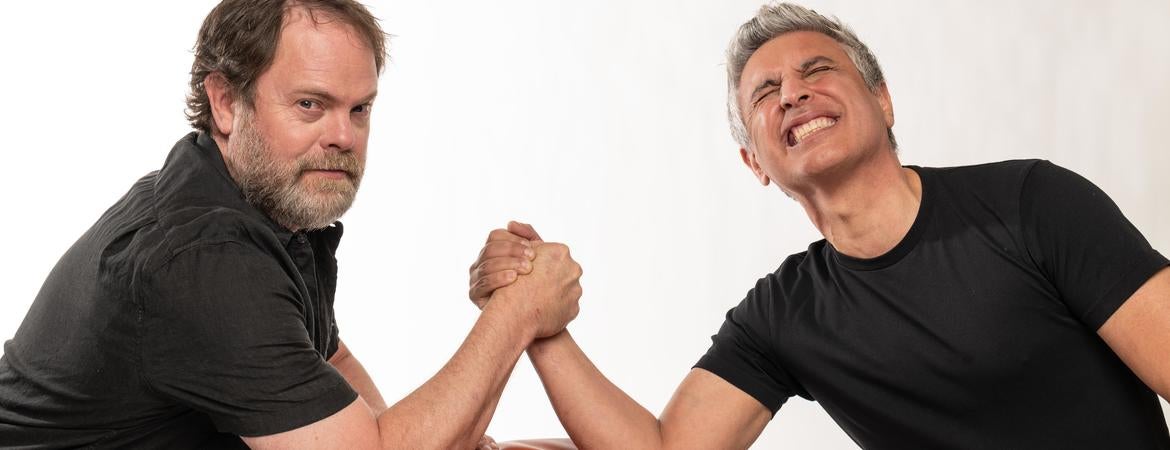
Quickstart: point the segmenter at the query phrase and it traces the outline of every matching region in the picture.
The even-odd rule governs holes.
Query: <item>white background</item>
[[[585,270],[582,312],[571,328],[582,346],[611,379],[656,414],[706,347],[724,315],[759,277],[819,237],[796,204],[771,187],[762,189],[740,162],[725,121],[723,51],[734,29],[754,13],[758,0],[657,2],[613,0],[567,2],[373,1],[371,9],[395,37],[376,106],[366,182],[346,222],[337,305],[342,334],[392,403],[429,378],[459,345],[478,312],[466,299],[467,271],[488,231],[512,218],[530,221],[548,239],[568,242]],[[1019,158],[1046,158],[1083,174],[1107,191],[1158,250],[1170,253],[1170,215],[1163,197],[1170,187],[1170,155],[1166,139],[1170,108],[1170,3],[1164,0],[1073,1],[822,1],[808,4],[850,22],[877,55],[887,74],[897,114],[896,130],[904,163],[940,166]],[[193,37],[213,1],[76,2],[7,3],[0,33],[0,129],[5,149],[2,280],[6,293],[0,304],[0,339],[11,337],[55,260],[135,179],[160,165],[172,143],[189,130],[182,115]],[[530,365],[522,357],[489,431],[499,439],[564,436]],[[817,405],[796,398],[785,406],[757,443],[757,448],[854,448]]]

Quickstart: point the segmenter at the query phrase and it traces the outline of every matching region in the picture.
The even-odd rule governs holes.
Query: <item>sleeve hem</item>
[[[721,378],[733,386],[754,398],[763,406],[767,408],[774,416],[786,401],[786,396],[781,395],[740,376],[733,370],[727,369],[725,364],[707,354],[697,363],[692,367],[705,370]]]
[[[1168,259],[1154,251],[1141,260],[1134,263],[1124,277],[1117,282],[1112,288],[1085,313],[1082,319],[1091,329],[1098,330],[1146,281],[1160,270],[1170,264]]]
[[[216,423],[217,429],[222,432],[230,433],[245,437],[254,437],[265,436],[288,431],[315,423],[338,412],[352,403],[357,399],[358,395],[344,380],[329,389],[311,403],[290,405],[285,410],[257,414],[249,416],[220,421]]]

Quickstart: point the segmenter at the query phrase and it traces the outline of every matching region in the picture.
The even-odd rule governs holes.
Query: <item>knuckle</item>
[[[496,273],[492,275],[493,286],[500,286],[505,285],[508,281],[511,270],[505,270]]]
[[[489,233],[487,241],[491,241],[505,239],[510,233],[505,229],[494,229]]]

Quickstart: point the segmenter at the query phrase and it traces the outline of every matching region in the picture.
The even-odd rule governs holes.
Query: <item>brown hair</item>
[[[381,73],[386,57],[386,36],[375,17],[361,4],[352,0],[224,0],[209,13],[202,24],[194,49],[195,58],[191,68],[186,116],[191,125],[196,129],[208,132],[213,128],[211,106],[204,84],[205,77],[213,73],[221,73],[235,97],[251,107],[255,81],[272,63],[288,10],[299,7],[304,8],[315,23],[323,23],[318,14],[328,19],[339,20],[353,28],[364,39],[374,55],[377,71]]]

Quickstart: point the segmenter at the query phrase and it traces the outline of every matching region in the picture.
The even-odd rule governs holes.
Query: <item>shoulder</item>
[[[225,252],[233,256],[244,254],[272,258],[284,253],[282,242],[270,226],[248,213],[227,207],[215,206],[175,208],[160,218],[154,231],[156,244],[150,249],[146,263],[143,268],[147,272],[154,272],[167,265],[184,253],[195,252],[213,256],[218,253],[225,253],[223,249],[235,249]]]
[[[791,288],[808,278],[810,272],[815,272],[818,265],[822,264],[821,258],[825,240],[820,240],[809,245],[808,250],[789,255],[775,271],[763,277],[757,285],[766,284],[770,290],[778,290],[783,291],[786,287]]]
[[[784,304],[795,299],[805,298],[815,284],[813,280],[819,276],[824,267],[823,252],[824,240],[809,245],[809,250],[789,255],[774,272],[769,273],[758,279],[738,308],[755,317],[764,317],[771,316],[773,311],[785,308]]]
[[[147,334],[153,338],[182,339],[182,335],[212,337],[227,329],[250,329],[275,324],[298,324],[303,333],[306,305],[296,278],[297,267],[272,234],[265,235],[265,228],[230,210],[210,210],[194,216],[176,225],[155,231],[164,235],[133,279],[133,292],[143,310],[142,319]],[[233,341],[250,337],[220,336],[226,346],[241,344]]]
[[[1041,192],[1046,191],[1059,190],[1072,187],[1083,189],[1087,188],[1096,190],[1096,186],[1086,178],[1073,171],[1046,160],[1038,160],[1029,170],[1022,188],[1025,194],[1037,191]]]
[[[159,218],[151,227],[143,229],[137,238],[135,272],[132,283],[142,288],[144,284],[167,283],[174,277],[188,278],[203,277],[211,272],[203,270],[219,264],[243,269],[243,264],[252,265],[255,270],[259,264],[268,270],[282,272],[288,271],[287,253],[281,240],[269,225],[239,210],[220,207],[191,207],[176,210]]]
[[[952,217],[960,217],[965,225],[1001,223],[1013,230],[1019,221],[1021,202],[1026,185],[1034,172],[1041,167],[1056,167],[1047,161],[1035,159],[1023,159],[967,166],[934,168],[911,167],[920,175],[923,188],[923,201],[928,210],[946,212]]]
[[[964,178],[982,179],[1002,177],[1017,177],[1025,175],[1038,163],[1047,163],[1047,161],[1038,159],[1017,159],[962,166],[940,167],[923,167],[919,169],[932,171],[949,176]]]
[[[985,198],[998,196],[1008,198],[1018,195],[1022,185],[1036,165],[1046,164],[1052,165],[1046,161],[1035,159],[1023,159],[964,166],[934,168],[930,167],[912,167],[922,176],[924,184],[951,194],[973,194]]]

